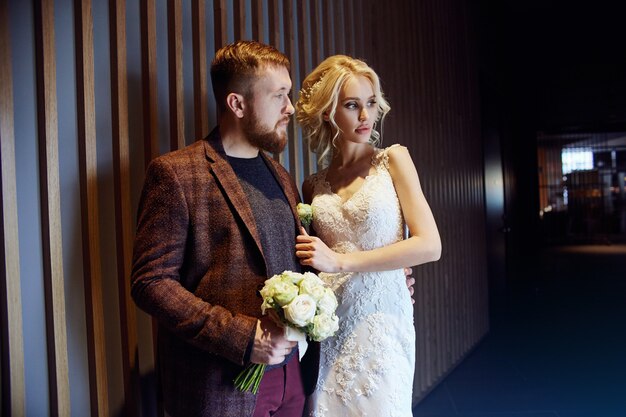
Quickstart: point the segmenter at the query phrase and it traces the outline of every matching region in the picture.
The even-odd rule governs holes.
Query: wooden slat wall
[[[182,0],[170,0],[167,2],[168,22],[168,53],[169,75],[169,93],[170,115],[170,150],[174,150],[179,149],[185,146],[184,111],[183,83],[182,24]]]
[[[209,132],[208,109],[207,71],[206,58],[207,55],[206,46],[205,13],[206,7],[204,0],[192,0],[192,20],[193,42],[193,58],[194,66],[193,70],[194,98],[194,114],[195,128],[194,132],[196,140],[205,137]]]
[[[75,411],[81,415],[160,415],[154,383],[151,349],[139,334],[151,333],[153,329],[138,329],[137,311],[128,293],[136,195],[131,186],[131,172],[141,172],[159,153],[159,120],[165,118],[170,129],[168,149],[179,148],[208,134],[215,107],[209,88],[207,63],[216,49],[233,40],[252,37],[279,47],[292,60],[293,100],[297,100],[300,81],[324,58],[335,53],[351,54],[366,60],[379,73],[392,110],[384,125],[384,146],[398,142],[408,147],[417,166],[424,189],[438,221],[444,244],[442,261],[416,268],[415,325],[417,334],[414,403],[420,400],[488,331],[487,313],[482,162],[475,55],[468,4],[463,0],[395,0],[382,4],[376,0],[176,0],[161,3],[153,0],[109,0],[109,52],[94,43],[91,1],[74,0],[76,74],[75,82],[80,186],[82,251],[85,305],[83,318],[65,317],[65,294],[73,295],[74,288],[64,288],[62,251],[79,249],[63,243],[62,234],[74,235],[75,225],[61,225],[59,211],[66,198],[60,199],[58,177],[75,175],[59,164],[57,113],[56,85],[55,60],[57,49],[73,47],[54,43],[55,18],[52,0],[36,0],[33,27],[20,29],[35,31],[39,154],[23,156],[37,160],[40,168],[43,283],[45,291],[49,381],[30,381],[24,378],[18,259],[17,200],[11,188],[21,167],[14,167],[12,140],[12,108],[10,49],[15,48],[5,22],[11,18],[7,0],[0,0],[1,47],[0,102],[0,135],[2,139],[3,289],[1,304],[3,315],[3,411],[28,409],[28,389],[29,384],[48,384],[51,415],[66,415],[77,406],[68,382],[66,325],[86,320],[85,344],[88,352],[90,409]],[[298,183],[318,168],[315,155],[309,152],[295,123],[290,123],[288,148],[275,157],[288,168]],[[93,57],[106,52],[110,58],[110,99],[94,94]],[[138,74],[127,69],[127,39],[137,39],[142,61]],[[141,85],[140,111],[128,108],[128,84]],[[185,138],[184,114],[194,114],[193,138]],[[187,79],[183,70],[184,51],[191,51],[193,69]],[[102,276],[103,262],[116,262],[116,278]],[[158,78],[157,56],[166,57],[166,73]],[[100,223],[115,224],[115,235],[98,232]],[[115,300],[107,299],[101,286],[117,286]],[[103,249],[113,235],[116,253],[102,254]],[[115,200],[114,212],[102,210],[102,199]],[[122,355],[104,355],[104,347],[119,346]],[[139,16],[140,25],[126,25],[127,13]],[[110,161],[100,154],[105,143],[112,148]],[[112,175],[112,190],[97,187]],[[186,2],[191,2],[191,16],[184,15]],[[183,35],[185,26],[192,28],[189,41]],[[167,33],[167,42],[160,42],[156,33]],[[111,100],[107,106],[96,106],[98,100]],[[158,100],[168,100],[169,106],[158,106]]]
[[[54,25],[54,12],[52,0],[43,0],[35,3],[35,26],[38,128],[39,151],[38,158],[40,174],[40,189],[43,261],[43,279],[46,298],[46,322],[48,361],[49,365],[48,376],[51,415],[69,415],[70,405],[65,309],[65,302],[62,249],[62,236],[60,208],[61,203],[59,181],[58,134],[56,87],[56,67]]]
[[[7,416],[15,415],[20,416],[25,414],[24,346],[22,326],[22,308],[19,261],[20,263],[16,185],[16,177],[13,92],[8,6],[6,1],[2,0],[0,4],[0,178],[0,193],[2,205],[0,209],[0,228],[2,232],[0,239],[0,299],[1,353],[2,403],[0,414]]]
[[[82,229],[83,253],[83,266],[87,327],[87,343],[89,359],[89,369],[91,392],[91,416],[108,416],[108,399],[103,312],[100,239],[99,220],[97,158],[97,141],[94,86],[93,28],[91,0],[75,1],[76,64],[77,84],[77,112]]]
[[[155,0],[140,0],[141,24],[142,75],[143,105],[144,152],[144,162],[146,166],[155,157],[159,154],[158,138],[157,85],[157,65],[156,61],[157,47],[156,22],[156,9]]]
[[[123,414],[130,417],[139,416],[140,393],[138,361],[137,321],[134,303],[130,295],[130,285],[133,230],[133,218],[130,194],[130,161],[128,115],[127,63],[126,58],[126,0],[111,0],[110,5],[110,23],[109,27],[111,58],[111,110],[114,188],[115,207],[117,279],[120,315],[123,384],[125,401]]]

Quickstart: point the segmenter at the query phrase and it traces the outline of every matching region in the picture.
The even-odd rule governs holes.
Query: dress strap
[[[400,146],[402,146],[399,144],[395,144],[383,149],[379,149],[377,153],[373,156],[373,161],[372,161],[375,166],[379,166],[382,164],[388,171],[389,167],[389,157],[388,153],[390,149]]]

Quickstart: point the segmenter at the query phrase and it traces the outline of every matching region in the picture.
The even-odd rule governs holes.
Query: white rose
[[[274,287],[277,283],[281,281],[281,279],[280,275],[274,275],[274,276],[268,279],[264,282],[264,286],[260,291],[261,296],[265,299],[265,298],[269,298],[273,297],[274,291]]]
[[[324,281],[317,275],[311,272],[305,272],[301,275],[303,275],[303,278],[305,278],[316,281],[318,283],[321,285],[324,285]]]
[[[298,294],[298,287],[292,283],[288,280],[286,280],[276,284],[275,288],[274,297],[273,297],[279,306],[284,306],[292,302]]]
[[[269,306],[273,306],[272,300],[280,306],[283,306],[290,303],[298,294],[299,290],[297,286],[291,282],[289,277],[275,276],[265,281],[265,286],[261,289],[260,293],[264,301],[264,305]]]
[[[299,218],[304,226],[304,227],[308,227],[313,219],[313,208],[311,205],[300,203],[298,203],[297,208],[297,213]]]
[[[280,276],[284,279],[288,279],[294,284],[298,285],[304,277],[304,275],[302,274],[291,271],[284,271]]]
[[[260,290],[260,294],[263,299],[263,302],[261,308],[262,314],[265,314],[268,308],[273,308],[277,305],[273,297],[274,296],[275,288],[276,283],[280,281],[280,277],[276,275],[271,278],[265,281],[264,287]]]
[[[287,305],[283,306],[285,317],[289,322],[299,327],[303,327],[309,324],[315,315],[317,306],[315,301],[309,294],[301,294],[296,297]]]
[[[333,291],[329,288],[324,288],[324,292],[322,296],[318,301],[318,309],[319,313],[324,314],[333,314],[338,306],[338,302],[336,297]]]
[[[301,295],[302,294],[308,294],[312,296],[317,302],[323,297],[325,292],[325,288],[322,281],[314,274],[308,273],[304,277],[299,285]]]
[[[312,340],[317,341],[321,341],[333,335],[339,329],[338,322],[338,317],[334,314],[319,314],[313,318],[312,325],[310,329],[309,334]]]

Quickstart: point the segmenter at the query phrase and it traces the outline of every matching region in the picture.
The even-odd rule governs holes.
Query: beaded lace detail
[[[333,416],[411,416],[411,398],[414,367],[415,335],[413,325],[413,310],[402,270],[367,273],[319,274],[336,292],[340,305],[337,312],[340,319],[339,330],[335,336],[321,343],[320,373],[316,390],[312,398],[309,415],[314,417]],[[313,187],[314,228],[318,236],[333,250],[344,253],[360,250],[369,250],[395,243],[403,238],[403,220],[399,202],[388,169],[388,152],[391,147],[376,152],[372,160],[375,171],[365,178],[360,189],[345,201],[332,191],[326,177],[326,169],[307,179]]]

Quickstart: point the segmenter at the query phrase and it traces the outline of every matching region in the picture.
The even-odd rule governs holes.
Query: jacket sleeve
[[[219,355],[237,364],[243,364],[246,350],[254,336],[257,319],[230,311],[220,306],[210,304],[195,295],[180,283],[180,272],[185,256],[189,226],[189,213],[182,187],[175,172],[165,159],[159,158],[151,163],[147,171],[138,210],[138,221],[133,252],[131,295],[139,307],[157,319],[159,323],[178,337],[195,346],[208,352]]]

